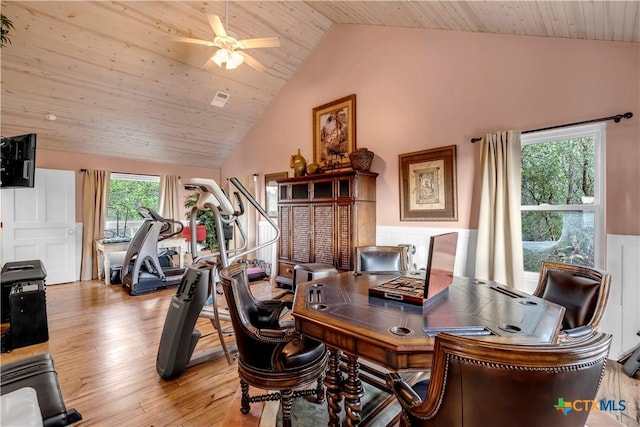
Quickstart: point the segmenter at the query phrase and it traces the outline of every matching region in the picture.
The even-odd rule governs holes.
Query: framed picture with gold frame
[[[279,173],[264,174],[265,186],[265,210],[269,217],[277,217],[278,212],[277,208],[278,196],[278,186],[277,181],[288,178],[288,172],[277,172]]]
[[[400,221],[457,221],[457,196],[456,145],[444,147],[399,155],[400,212]]]
[[[356,95],[352,94],[317,107],[313,109],[313,161],[326,169],[337,169],[350,166],[349,154],[356,150]]]

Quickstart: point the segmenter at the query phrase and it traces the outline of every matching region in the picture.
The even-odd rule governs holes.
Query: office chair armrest
[[[290,290],[286,290],[272,299],[275,301],[279,301],[283,304],[284,304],[286,308],[291,309],[293,304],[293,300],[295,293]]]
[[[286,305],[285,301],[283,301],[275,299],[270,299],[272,300],[260,300],[259,303],[259,308],[262,310],[274,311],[283,309]]]
[[[283,310],[288,307],[284,302],[275,300],[267,300],[265,301],[259,301],[257,307],[257,317],[254,321],[255,326],[261,328],[281,328],[279,321]]]
[[[561,331],[570,339],[582,338],[587,336],[594,332],[594,329],[588,325],[585,325],[574,328]]]
[[[387,386],[391,389],[399,400],[400,400],[406,405],[410,407],[414,407],[419,406],[422,402],[421,398],[411,386],[407,383],[396,373],[388,373],[386,377]]]
[[[256,330],[257,337],[267,340],[269,342],[286,342],[290,340],[293,336],[297,336],[296,332],[290,329],[277,329],[261,328]]]

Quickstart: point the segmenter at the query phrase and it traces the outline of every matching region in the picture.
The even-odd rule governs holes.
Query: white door
[[[38,259],[42,261],[47,272],[46,285],[70,282],[77,280],[76,240],[75,221],[75,171],[36,169],[34,188],[1,189],[2,205],[1,213],[3,225],[2,241],[3,263],[17,261]]]

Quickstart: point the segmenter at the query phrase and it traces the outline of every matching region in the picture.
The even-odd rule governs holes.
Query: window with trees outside
[[[538,274],[542,261],[546,260],[602,268],[604,263],[604,198],[605,124],[597,124],[523,134],[521,160],[521,207],[524,271]]]
[[[147,207],[157,212],[159,204],[159,189],[160,177],[156,176],[114,173],[110,174],[110,184],[105,227],[105,238],[132,238],[144,220],[138,212],[138,207]]]

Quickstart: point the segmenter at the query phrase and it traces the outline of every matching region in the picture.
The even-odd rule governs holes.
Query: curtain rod
[[[121,174],[126,175],[126,174],[133,175],[141,175],[156,176],[160,177],[162,175],[148,174],[136,174],[128,172],[116,172],[112,171],[111,173]],[[87,170],[86,168],[82,168],[81,170],[80,168],[80,172],[87,172]],[[178,179],[181,179],[181,176],[178,176]]]
[[[612,120],[616,123],[620,122],[623,118],[628,119],[632,118],[634,113],[628,112],[627,113],[601,118],[595,119],[572,123],[564,124],[543,128],[523,131],[523,134],[534,132],[566,127],[599,122]],[[482,137],[476,137],[471,139],[471,143],[475,143],[482,140]]]

